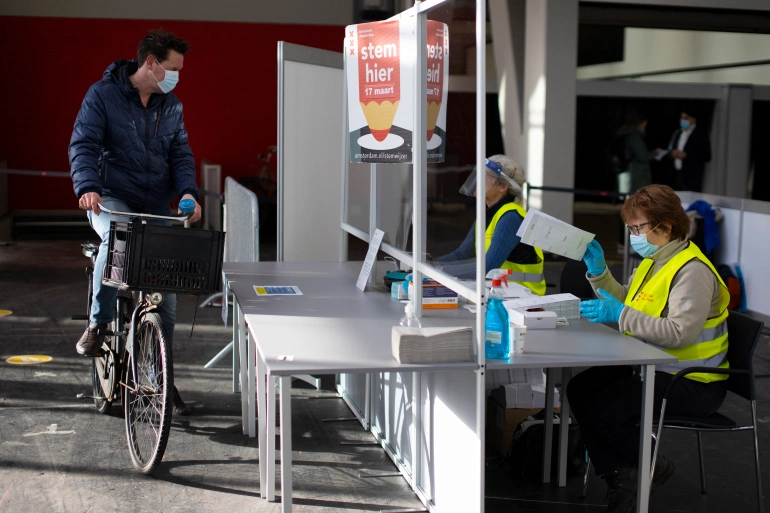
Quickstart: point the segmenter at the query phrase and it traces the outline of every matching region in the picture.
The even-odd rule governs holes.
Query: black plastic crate
[[[224,232],[143,224],[139,221],[127,222],[110,222],[109,253],[103,283],[123,289],[194,294],[205,294],[221,291],[221,271],[224,247]]]

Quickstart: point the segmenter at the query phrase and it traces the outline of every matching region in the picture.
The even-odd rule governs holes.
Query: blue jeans
[[[93,299],[90,314],[90,324],[107,324],[113,320],[117,292],[116,288],[104,285],[101,280],[107,262],[109,249],[110,220],[128,222],[126,217],[116,216],[102,212],[98,216],[89,210],[88,218],[91,225],[102,240],[94,267],[94,274],[92,295]],[[171,293],[164,293],[164,301],[158,308],[159,313],[166,327],[169,338],[169,344],[172,344],[176,315],[176,295]],[[102,197],[102,202],[105,207],[111,210],[125,212],[135,212],[121,200],[111,197]],[[170,226],[170,222],[161,220],[147,220],[148,224],[153,224]]]

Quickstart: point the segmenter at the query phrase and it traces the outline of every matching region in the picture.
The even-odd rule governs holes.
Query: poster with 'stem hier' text
[[[347,26],[344,48],[346,63],[346,74],[351,162],[378,163],[409,163],[413,161],[414,90],[416,62],[415,53],[415,18],[406,18],[399,20]],[[448,72],[448,26],[438,21],[427,21],[426,54],[427,65],[426,84],[427,104],[425,142],[429,164],[444,162],[446,150],[446,116]]]

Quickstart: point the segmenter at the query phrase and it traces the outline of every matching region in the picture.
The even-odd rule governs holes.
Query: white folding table
[[[344,263],[261,263],[225,264],[226,278],[243,315],[239,317],[242,377],[248,383],[244,407],[244,426],[254,422],[254,396],[259,414],[259,451],[261,495],[269,500],[275,500],[275,419],[273,377],[280,379],[281,489],[283,511],[291,511],[291,413],[290,388],[292,375],[371,372],[456,372],[473,372],[479,370],[477,363],[414,365],[399,364],[392,356],[390,346],[391,329],[402,315],[403,305],[379,291],[362,292],[354,287],[356,272]],[[527,337],[527,352],[505,361],[487,360],[488,369],[519,368],[562,368],[566,382],[571,368],[601,365],[641,365],[644,382],[641,417],[640,462],[650,462],[654,365],[675,361],[673,357],[649,345],[604,326],[578,319],[570,321],[570,326],[547,330],[529,330]],[[472,313],[462,310],[430,312],[422,324],[436,326],[473,325]],[[252,287],[256,285],[296,285],[302,290],[303,296],[258,297]],[[638,511],[646,512],[650,482],[649,465],[640,465]],[[559,484],[563,486],[566,478],[564,468],[568,423],[561,423]],[[544,481],[550,477],[550,444],[545,444]],[[549,371],[547,413],[552,412],[553,394]],[[429,506],[442,511],[453,511],[452,503]],[[562,394],[562,417],[569,414],[566,394]],[[250,348],[244,343],[246,326],[250,335]],[[552,428],[549,421],[546,425],[546,437],[550,436]],[[483,467],[476,474],[483,480]]]

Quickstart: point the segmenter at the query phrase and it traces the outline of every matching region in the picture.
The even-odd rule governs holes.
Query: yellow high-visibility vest
[[[696,258],[706,264],[716,277],[720,286],[719,315],[707,319],[699,336],[690,346],[677,349],[663,349],[668,353],[680,359],[678,363],[658,366],[656,369],[674,374],[685,368],[694,366],[720,368],[730,368],[727,360],[728,338],[727,324],[729,293],[723,281],[711,263],[696,245],[690,242],[688,246],[673,257],[642,287],[643,282],[654,266],[653,259],[645,258],[636,271],[625,300],[625,305],[654,317],[659,317],[668,302],[671,284],[679,269],[691,260]],[[706,383],[728,379],[728,375],[709,373],[695,373],[685,376],[690,379]],[[633,333],[626,331],[627,336]]]
[[[509,281],[513,281],[530,289],[533,293],[541,296],[545,294],[546,290],[546,285],[543,273],[544,261],[542,250],[538,248],[533,247],[539,260],[538,263],[530,264],[523,264],[515,263],[507,260],[499,267],[502,269],[510,269],[513,273],[507,277]],[[485,251],[489,250],[496,226],[500,218],[506,213],[512,211],[519,213],[522,218],[526,217],[526,210],[521,206],[516,203],[512,202],[504,205],[496,212],[486,229],[485,236]]]

